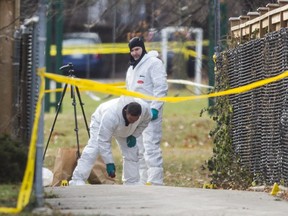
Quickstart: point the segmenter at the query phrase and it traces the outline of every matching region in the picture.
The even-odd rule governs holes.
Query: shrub
[[[202,110],[202,112],[208,111],[211,117],[216,123],[216,128],[210,132],[211,137],[213,137],[214,146],[213,149],[213,156],[208,160],[207,167],[211,173],[212,183],[222,188],[229,189],[247,189],[251,184],[253,180],[253,174],[245,166],[241,164],[241,160],[240,156],[235,153],[232,142],[232,125],[231,120],[233,116],[233,108],[231,104],[228,96],[223,96],[216,98],[214,105],[206,109]],[[221,64],[223,62],[225,63],[225,56],[217,56],[220,58],[219,63],[217,60],[215,75],[216,85],[213,92],[217,92],[229,89],[229,82],[227,74],[227,64]]]
[[[14,141],[7,135],[0,135],[0,182],[1,184],[6,183],[14,183],[21,182],[22,180],[26,165],[27,157],[27,147],[26,147],[22,145],[18,142]]]

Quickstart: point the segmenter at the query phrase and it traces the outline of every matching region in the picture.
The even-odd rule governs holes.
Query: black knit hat
[[[132,48],[137,47],[141,47],[143,50],[145,54],[146,52],[146,51],[143,39],[139,37],[135,37],[130,40],[128,45],[130,50],[130,52]]]

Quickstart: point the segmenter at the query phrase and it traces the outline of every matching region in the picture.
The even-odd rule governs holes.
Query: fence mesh
[[[233,150],[241,157],[241,163],[247,167],[258,177],[267,184],[283,181],[286,185],[288,181],[288,114],[287,85],[288,79],[283,79],[278,81],[249,91],[241,94],[232,95],[229,97],[233,110],[233,116],[231,121]],[[288,28],[284,28],[279,31],[270,33],[263,38],[249,41],[235,48],[222,53],[223,58],[217,58],[217,64],[223,65],[227,73],[230,88],[238,87],[263,79],[278,75],[288,69]]]

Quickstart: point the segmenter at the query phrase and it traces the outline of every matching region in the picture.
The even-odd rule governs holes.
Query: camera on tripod
[[[64,75],[72,76],[75,77],[73,65],[72,63],[68,63],[67,65],[64,65],[59,68],[59,71],[60,69],[63,73],[64,71]]]
[[[75,128],[74,130],[76,134],[77,148],[78,159],[79,158],[80,158],[79,136],[78,135],[78,127],[76,103],[76,97],[78,97],[78,101],[79,101],[86,128],[88,135],[89,139],[90,138],[90,134],[88,125],[83,105],[85,104],[82,101],[79,89],[77,86],[70,85],[71,93],[72,103],[74,110],[74,114]],[[60,100],[57,106],[56,114],[52,125],[46,146],[44,152],[43,157],[43,161],[44,161],[46,153],[51,137],[53,131],[55,126],[60,109],[68,86],[67,82],[64,86]],[[61,67],[58,69],[60,70],[67,73],[69,77],[75,77],[74,72],[73,65],[72,63],[68,63],[68,64]]]

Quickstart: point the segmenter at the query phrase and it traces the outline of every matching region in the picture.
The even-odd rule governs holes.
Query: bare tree
[[[265,7],[268,3],[277,3],[277,0],[248,0],[230,1],[226,0],[228,17],[236,17],[241,15],[245,15],[249,12],[253,11],[257,11],[257,8],[261,7]]]

